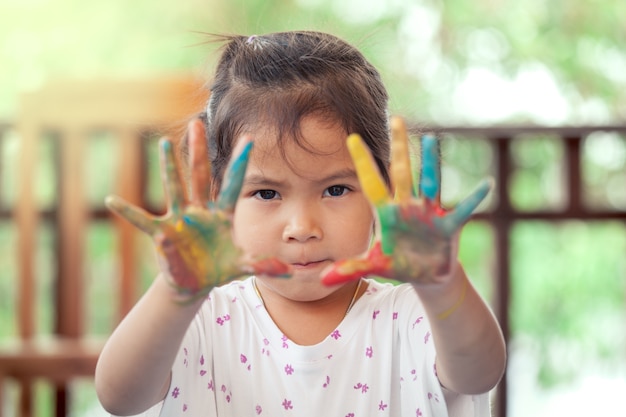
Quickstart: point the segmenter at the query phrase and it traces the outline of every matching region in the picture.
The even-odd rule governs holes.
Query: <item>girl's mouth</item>
[[[322,260],[318,261],[312,261],[300,262],[291,264],[291,266],[295,269],[309,269],[316,268],[323,264],[326,260]]]

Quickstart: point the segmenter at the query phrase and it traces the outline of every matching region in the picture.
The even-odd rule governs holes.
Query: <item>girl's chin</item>
[[[326,260],[324,261],[316,262],[303,265],[292,265],[292,269],[293,277],[299,277],[303,280],[321,282],[322,277],[329,271],[330,271],[333,265],[333,261]]]
[[[321,271],[327,267],[322,267],[320,268],[299,268],[301,269],[294,268],[290,277],[284,278],[279,278],[268,276],[259,276],[266,282],[272,282],[272,285],[276,285],[277,281],[282,285],[290,286],[299,285],[304,285],[309,287],[316,286],[326,287],[322,283],[321,278],[322,276]]]
[[[290,264],[291,272],[291,276],[285,278],[268,276],[268,275],[259,276],[259,278],[273,280],[284,280],[287,285],[292,285],[296,282],[309,285],[319,285],[325,287],[327,286],[322,283],[322,277],[329,271],[330,271],[334,263],[329,260],[324,260],[326,261],[313,262],[305,264]]]

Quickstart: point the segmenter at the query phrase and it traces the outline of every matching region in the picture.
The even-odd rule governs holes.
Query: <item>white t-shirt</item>
[[[434,347],[427,318],[416,292],[407,284],[395,286],[367,279],[368,288],[339,325],[324,341],[312,346],[300,346],[288,339],[275,325],[256,294],[250,278],[243,281],[236,281],[213,290],[189,327],[173,366],[171,386],[165,400],[146,412],[144,416],[179,417],[233,417],[256,416],[339,417],[393,416],[398,417],[484,417],[490,415],[488,395],[466,396],[443,391],[436,375]]]

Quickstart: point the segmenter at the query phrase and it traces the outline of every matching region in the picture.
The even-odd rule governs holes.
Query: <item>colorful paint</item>
[[[241,190],[248,162],[250,152],[254,142],[247,142],[244,146],[242,152],[235,158],[231,160],[226,171],[228,175],[225,175],[223,183],[217,202],[217,207],[221,210],[230,211],[234,210],[235,205]]]
[[[202,201],[205,197],[192,196],[192,203],[186,202],[183,185],[177,170],[172,143],[164,139],[160,144],[160,155],[162,179],[168,203],[168,211],[163,217],[157,217],[117,197],[110,197],[105,201],[110,209],[153,238],[162,268],[183,302],[193,301],[207,294],[211,289],[245,273],[254,273],[288,277],[290,270],[288,266],[273,258],[252,261],[249,265],[242,265],[242,251],[233,244],[231,236],[231,215],[240,192],[252,146],[251,141],[245,144],[242,151],[231,161],[224,175],[224,185],[215,204],[209,209],[206,201]],[[193,161],[192,184],[196,191],[209,186],[210,178],[206,176],[209,160],[204,156],[204,162],[199,159]],[[207,154],[194,147],[204,146],[200,140],[191,140],[192,158]]]
[[[360,136],[356,134],[352,134],[347,139],[347,145],[355,165],[360,181],[363,185],[364,191],[369,200],[373,205],[378,206],[387,202],[388,194],[387,188],[381,176],[373,158],[369,150]]]
[[[358,135],[350,135],[347,143],[365,194],[377,212],[379,234],[378,239],[365,257],[338,262],[321,279],[328,285],[351,281],[370,274],[411,282],[423,282],[449,269],[452,240],[486,196],[494,183],[490,180],[483,181],[473,193],[450,211],[440,206],[440,189],[441,185],[439,140],[431,135],[421,136],[421,154],[418,196],[414,196],[406,126],[401,119],[395,117],[392,121],[392,159],[390,168],[391,178],[394,188],[394,197],[390,194],[367,147]]]

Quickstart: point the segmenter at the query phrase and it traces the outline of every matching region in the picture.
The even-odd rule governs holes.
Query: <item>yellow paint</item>
[[[347,139],[347,145],[355,165],[360,182],[366,195],[372,204],[378,206],[388,202],[389,197],[386,185],[382,179],[374,160],[369,150],[361,138],[358,134],[352,134]]]
[[[392,142],[391,147],[391,172],[392,182],[395,188],[394,198],[399,203],[403,203],[409,201],[412,197],[412,180],[411,167],[408,144],[409,140],[406,126],[403,119],[395,116],[391,121]]]
[[[364,262],[359,260],[347,260],[337,266],[337,271],[342,275],[348,276],[362,270]]]

